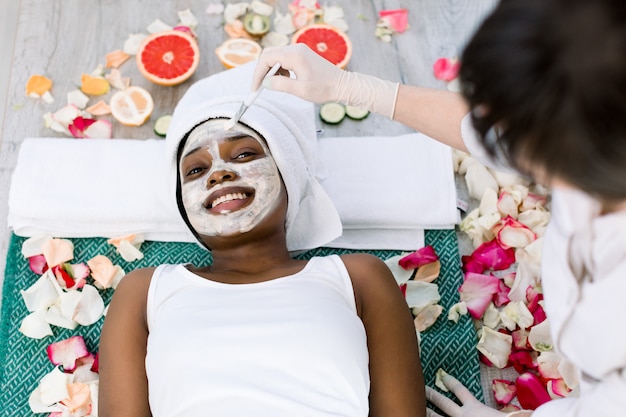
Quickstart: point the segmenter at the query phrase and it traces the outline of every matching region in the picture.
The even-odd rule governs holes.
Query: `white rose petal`
[[[415,270],[407,270],[401,267],[398,262],[402,258],[407,255],[406,253],[398,255],[394,256],[385,260],[385,263],[392,273],[398,284],[399,285],[403,284],[408,282]]]
[[[276,13],[274,20],[274,31],[280,34],[286,35],[290,35],[294,33],[296,29],[293,24],[293,20],[290,13],[281,14],[278,10]]]
[[[496,329],[500,323],[500,313],[493,303],[490,303],[485,312],[482,320],[484,325],[492,329]]]
[[[406,301],[410,309],[411,308],[418,312],[422,309],[431,304],[437,304],[441,298],[436,284],[419,281],[410,281],[405,284],[407,284],[406,293]]]
[[[182,26],[186,26],[192,29],[196,28],[198,24],[198,20],[195,16],[190,10],[191,9],[184,9],[186,10],[178,11],[178,15],[180,23]]]
[[[40,339],[44,337],[53,335],[52,329],[45,319],[46,310],[40,310],[32,313],[25,317],[22,321],[20,326],[19,331],[26,336],[31,338]]]
[[[507,334],[501,333],[484,326],[481,329],[481,336],[476,348],[495,366],[501,369],[507,366],[509,356],[511,352],[512,336]]]
[[[126,41],[124,42],[123,51],[127,54],[132,55],[136,55],[137,51],[138,51],[139,47],[143,41],[148,35],[141,33],[135,34],[130,34]]]
[[[290,42],[290,38],[286,35],[281,33],[275,32],[268,32],[261,40],[261,44],[263,48],[271,47],[276,46],[287,46]]]
[[[540,353],[537,359],[540,374],[543,378],[552,379],[558,379],[562,378],[562,377],[558,369],[561,361],[561,356],[553,351],[545,351]]]
[[[274,13],[274,8],[270,5],[266,3],[262,2],[258,0],[255,0],[251,2],[250,6],[250,10],[255,13],[261,15],[266,16],[270,16]]]
[[[479,207],[479,211],[481,216],[493,214],[498,212],[498,196],[496,191],[490,188],[487,188],[484,193],[480,201]]]
[[[126,240],[121,240],[117,249],[119,253],[125,261],[130,262],[143,259],[144,255],[139,249],[130,242]]]
[[[542,322],[530,328],[530,331],[528,336],[528,340],[533,349],[540,352],[552,350],[553,344],[550,333],[550,329],[548,320],[547,319]]]
[[[73,330],[78,326],[78,323],[70,318],[68,318],[62,315],[58,305],[53,305],[48,308],[46,312],[45,319],[49,324],[68,329]]]
[[[146,29],[148,33],[152,34],[160,32],[172,30],[173,27],[165,23],[159,19],[156,19],[148,25]]]
[[[57,366],[51,372],[47,374],[41,379],[38,387],[40,392],[40,396],[41,402],[45,405],[52,405],[68,398],[69,398],[69,393],[67,387],[71,380],[71,374],[68,374],[61,372]]]
[[[56,280],[50,269],[48,270],[31,286],[25,290],[19,290],[22,297],[29,312],[33,312],[39,310],[44,310],[55,303],[59,296],[57,289],[51,280]]]
[[[52,413],[61,411],[60,407],[56,405],[47,405],[42,402],[41,397],[41,391],[39,387],[37,387],[32,392],[29,397],[29,404],[30,408],[33,413]]]
[[[468,312],[467,306],[465,302],[461,301],[462,302],[457,303],[450,307],[449,311],[448,312],[448,320],[452,321],[456,323],[459,319],[461,315],[466,315]]]
[[[85,326],[93,324],[102,317],[104,310],[104,303],[97,289],[90,285],[85,285],[82,290],[80,299],[77,305],[72,318],[81,325]]]
[[[512,332],[518,326],[523,329],[526,329],[533,325],[534,318],[523,301],[511,301],[504,307],[500,313],[500,319],[505,327]]]
[[[416,316],[414,320],[415,327],[418,332],[422,332],[434,324],[443,311],[443,307],[437,303],[433,305],[429,305],[422,309]]]
[[[80,109],[85,109],[89,101],[89,97],[82,92],[80,89],[75,89],[67,93],[67,101],[69,105],[73,105]]]
[[[239,3],[231,3],[226,6],[224,12],[224,19],[227,24],[231,24],[242,16],[245,15],[250,4],[246,2],[241,2]]]

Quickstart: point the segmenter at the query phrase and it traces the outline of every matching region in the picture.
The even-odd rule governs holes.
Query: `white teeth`
[[[218,198],[211,203],[211,208],[213,208],[220,204],[228,201],[237,200],[241,200],[246,198],[246,195],[242,193],[230,193],[225,195]]]

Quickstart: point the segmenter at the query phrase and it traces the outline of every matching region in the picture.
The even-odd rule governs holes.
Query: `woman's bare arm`
[[[362,254],[354,254],[341,256],[350,274],[354,287],[358,311],[366,329],[370,362],[369,366],[371,383],[370,390],[370,416],[421,417],[426,416],[426,404],[424,383],[419,354],[416,332],[411,314],[394,278],[384,262],[374,256]]]
[[[148,387],[145,366],[146,348],[148,333],[146,318],[146,300],[149,285],[154,268],[133,271],[123,278],[116,290],[106,316],[100,340],[99,357],[99,417],[151,417],[148,401]]]

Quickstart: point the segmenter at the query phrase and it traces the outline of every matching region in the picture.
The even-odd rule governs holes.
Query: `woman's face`
[[[240,124],[227,131],[223,129],[224,119],[212,119],[198,126],[190,134],[183,148],[180,164],[181,192],[183,203],[190,223],[199,234],[206,236],[227,236],[250,231],[260,223],[265,217],[279,206],[281,199],[282,181],[277,167],[264,140],[254,131]]]

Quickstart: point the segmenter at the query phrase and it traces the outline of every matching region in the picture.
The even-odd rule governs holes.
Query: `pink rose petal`
[[[62,265],[58,265],[54,267],[53,266],[52,270],[61,288],[68,289],[73,289],[75,282],[71,275],[67,271]]]
[[[36,255],[28,258],[30,270],[39,275],[42,275],[48,268],[45,257],[42,255]]]
[[[403,33],[408,26],[408,9],[402,8],[403,9],[383,10],[379,11],[379,17],[385,19],[394,30],[398,33]]]
[[[505,405],[509,404],[516,395],[517,388],[515,382],[501,379],[494,379],[492,382],[492,388],[495,399],[497,403],[501,405]]]
[[[461,301],[465,302],[468,310],[472,316],[477,319],[481,318],[492,300],[494,294],[499,291],[499,287],[500,279],[494,276],[472,273],[465,274],[465,281],[459,289]]]
[[[469,264],[471,269],[478,270],[480,269],[478,265],[482,265],[484,269],[482,270],[493,270],[495,271],[507,269],[515,262],[515,251],[511,248],[505,248],[495,239],[481,244],[468,258],[464,256],[464,268],[468,270],[465,265]]]
[[[516,350],[533,350],[528,341],[529,330],[525,329],[517,329],[511,333],[513,338],[513,345]]]
[[[74,138],[84,138],[86,137],[84,133],[87,128],[91,125],[97,121],[95,119],[85,118],[78,116],[73,120],[71,124],[68,125],[68,129]]]
[[[519,376],[516,381],[517,389],[517,397],[522,408],[528,410],[534,410],[543,404],[551,400],[551,398],[541,381],[536,375],[527,372]]]
[[[399,265],[403,268],[407,270],[415,269],[427,264],[437,261],[439,258],[435,252],[433,246],[424,246],[424,247],[410,254],[405,256],[399,260]]]
[[[507,191],[503,191],[500,196],[497,203],[497,207],[500,213],[501,213],[505,216],[510,216],[517,219],[519,212],[519,205],[515,198],[514,198],[512,194]]]
[[[458,59],[454,58],[438,58],[433,65],[433,70],[435,78],[439,80],[447,81],[451,81],[457,78],[460,67],[460,63]]]
[[[64,371],[69,372],[73,371],[76,366],[76,359],[89,355],[89,352],[82,336],[74,336],[69,338],[49,345],[46,350],[49,358],[53,364],[62,366]]]
[[[566,398],[571,391],[566,384],[563,379],[552,379],[547,382],[546,388],[551,398],[553,399]]]
[[[525,350],[518,350],[512,352],[509,356],[509,364],[514,367],[517,372],[521,374],[530,370],[536,370],[538,365],[536,359],[536,352]]]
[[[499,283],[499,288],[498,292],[494,295],[493,299],[495,306],[500,307],[510,302],[508,295],[510,291],[510,289],[501,279]]]
[[[536,240],[537,236],[533,231],[526,226],[516,220],[512,216],[508,216],[502,221],[496,236],[496,238],[499,244],[504,248],[524,248],[535,240]]]

